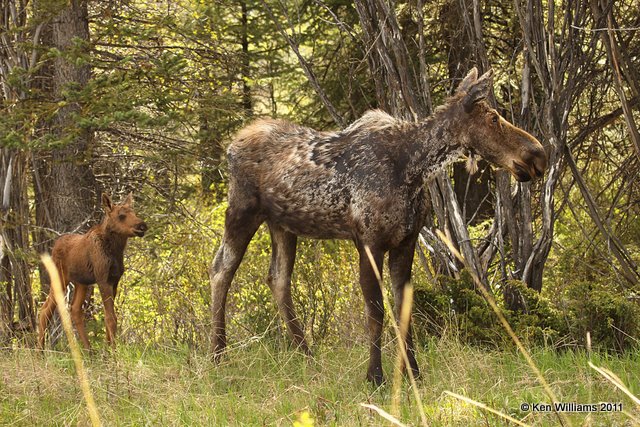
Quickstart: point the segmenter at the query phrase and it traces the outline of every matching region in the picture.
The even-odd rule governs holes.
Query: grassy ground
[[[105,425],[290,425],[296,421],[304,425],[306,411],[317,425],[384,425],[382,418],[359,404],[369,403],[391,411],[391,385],[375,389],[364,380],[368,350],[359,346],[316,349],[314,360],[289,350],[278,349],[268,343],[254,342],[233,348],[220,366],[213,365],[204,354],[182,349],[120,346],[115,353],[99,351],[86,359],[86,366],[100,415]],[[519,409],[522,403],[549,402],[543,390],[523,358],[515,352],[498,352],[466,347],[452,341],[435,341],[418,351],[423,376],[417,387],[430,425],[442,426],[469,425],[511,425],[499,417],[443,393],[447,390],[469,397],[531,425],[560,425],[555,414],[526,412]],[[63,352],[37,352],[26,348],[2,353],[0,360],[0,425],[88,425],[89,421],[71,357]],[[583,403],[604,402],[622,403],[625,412],[578,414],[567,414],[573,425],[633,425],[630,415],[640,419],[640,411],[631,400],[587,365],[589,359],[585,353],[533,350],[534,360],[561,401]],[[636,395],[640,394],[640,353],[623,356],[591,355],[592,363],[612,370]],[[404,383],[399,418],[405,424],[422,425],[412,392]],[[393,349],[389,347],[384,350],[386,378],[392,378]]]

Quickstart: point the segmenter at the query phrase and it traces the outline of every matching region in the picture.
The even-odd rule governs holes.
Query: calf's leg
[[[39,316],[38,346],[40,349],[44,349],[45,343],[45,334],[53,315],[57,305],[54,295],[53,287],[51,288],[47,297],[41,309]],[[60,264],[56,264],[63,292],[65,292],[68,283],[62,268]]]
[[[39,349],[43,350],[45,345],[45,333],[56,308],[56,304],[55,300],[53,296],[53,291],[50,292],[41,309],[39,316],[38,346]]]
[[[268,284],[276,300],[281,315],[286,325],[290,335],[294,343],[300,350],[309,355],[311,354],[305,338],[301,323],[294,310],[291,292],[291,277],[294,265],[296,250],[297,236],[274,224],[269,224],[272,244],[272,250],[271,263],[269,269]]]
[[[105,315],[106,333],[106,343],[115,349],[115,340],[117,329],[117,322],[114,304],[114,288],[112,284],[107,282],[98,283],[98,285],[103,303]]]
[[[85,328],[85,323],[84,312],[82,307],[87,291],[87,285],[76,284],[74,289],[71,307],[71,318],[76,329],[79,338],[83,346],[86,350],[90,350],[90,343]]]

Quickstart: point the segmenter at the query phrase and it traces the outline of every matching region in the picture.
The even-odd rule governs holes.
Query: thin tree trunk
[[[251,117],[253,114],[253,107],[251,87],[249,81],[251,77],[251,67],[249,49],[249,27],[247,1],[243,0],[241,3],[241,51],[242,59],[241,63],[242,71],[242,82],[243,86],[242,95],[242,104],[246,117]]]
[[[0,284],[0,344],[5,345],[12,332],[31,330],[35,327],[35,313],[31,290],[29,259],[29,221],[27,152],[16,148],[3,148],[0,153]],[[38,46],[43,24],[33,25],[26,20],[31,16],[31,6],[24,2],[6,1],[0,7],[0,26],[2,30],[0,48],[0,98],[6,106],[15,106],[19,108],[27,96],[27,90],[33,83],[31,75],[37,64],[37,50],[33,47]],[[16,85],[15,74],[11,76],[16,69],[20,70],[20,83]],[[30,41],[32,48],[24,48]]]
[[[44,172],[39,175],[43,178],[44,192],[47,196],[44,201],[52,223],[47,226],[59,232],[69,232],[83,230],[89,222],[96,217],[96,210],[99,196],[96,192],[96,182],[91,167],[92,163],[93,131],[77,127],[74,116],[81,113],[81,105],[72,99],[78,91],[85,87],[90,79],[91,71],[89,65],[80,65],[63,55],[56,58],[53,65],[53,90],[55,98],[61,100],[64,104],[57,112],[51,123],[51,131],[59,140],[67,140],[65,147],[53,151]],[[71,0],[53,20],[52,28],[53,46],[64,53],[73,49],[78,40],[88,44],[89,36],[87,2],[80,0]]]
[[[54,136],[58,141],[64,143],[63,147],[37,153],[34,157],[34,177],[37,225],[39,232],[38,237],[42,239],[38,244],[40,250],[50,250],[53,241],[59,234],[83,231],[100,218],[98,184],[92,171],[93,157],[93,143],[94,135],[92,129],[77,127],[77,116],[82,113],[82,104],[77,99],[81,91],[85,88],[91,77],[91,67],[84,61],[79,61],[75,51],[82,55],[87,55],[89,51],[89,34],[87,0],[71,0],[61,4],[60,8],[50,21],[50,37],[42,42],[65,54],[56,57],[49,65],[50,69],[44,72],[43,80],[52,97],[60,107],[49,123],[43,123],[42,131]],[[92,289],[85,298],[85,304],[91,305]],[[47,289],[49,284],[45,282],[42,289]],[[52,336],[52,344],[57,339]],[[52,230],[47,234],[43,230]]]

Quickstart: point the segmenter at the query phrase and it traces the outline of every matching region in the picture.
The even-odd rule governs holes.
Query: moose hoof
[[[384,376],[383,376],[382,372],[368,372],[367,375],[367,380],[375,386],[378,387],[382,386],[385,382]]]
[[[297,351],[302,353],[306,356],[311,357],[313,357],[313,354],[306,343],[301,343],[297,345],[296,350]]]
[[[213,354],[212,358],[214,363],[216,364],[220,364],[223,358],[224,352],[224,347],[217,347],[213,350]]]
[[[405,374],[408,378],[410,372],[411,372],[413,377],[416,381],[420,379],[420,372],[418,368],[411,368],[410,371],[409,370],[405,370]]]

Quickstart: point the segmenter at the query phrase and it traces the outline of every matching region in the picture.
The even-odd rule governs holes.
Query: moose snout
[[[541,147],[532,153],[529,161],[530,167],[532,171],[532,177],[537,178],[541,178],[543,175],[547,167],[547,156],[543,148]]]
[[[527,182],[533,179],[542,177],[547,167],[547,156],[541,144],[536,139],[535,146],[527,149],[524,152],[518,160],[514,160],[513,164],[514,174],[519,182]]]
[[[143,237],[148,228],[147,224],[143,221],[138,224],[137,225],[135,228],[135,234],[139,237]]]

